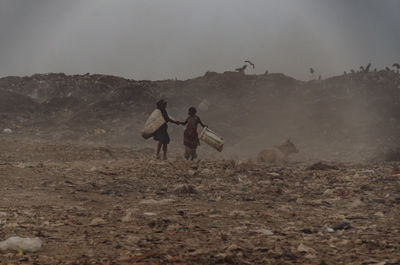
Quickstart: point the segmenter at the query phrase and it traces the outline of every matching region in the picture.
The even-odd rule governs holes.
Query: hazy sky
[[[309,66],[326,77],[373,62],[372,68],[388,66],[400,61],[400,0],[394,0],[111,0],[0,0],[0,76],[15,75],[30,75],[35,73],[62,72],[69,74],[99,73],[116,75],[136,79],[157,79],[174,78],[185,79],[202,75],[207,71],[221,72],[234,69],[242,65],[244,60],[249,59],[257,65],[255,70],[250,69],[247,73],[281,72],[302,79],[307,79]]]

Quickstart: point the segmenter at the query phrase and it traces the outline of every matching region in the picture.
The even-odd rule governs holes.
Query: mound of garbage
[[[400,210],[400,162],[368,164],[336,163],[296,164],[274,166],[229,160],[215,160],[187,161],[183,159],[157,160],[145,150],[116,147],[102,148],[80,145],[5,139],[0,139],[0,228],[0,264],[376,264],[400,264],[399,220]]]
[[[400,74],[387,69],[373,72],[361,71],[321,80],[300,81],[280,73],[259,75],[247,75],[242,72],[228,72],[222,73],[208,72],[203,76],[187,80],[136,81],[114,76],[93,74],[77,75],[66,75],[62,73],[38,74],[27,77],[5,77],[0,79],[0,127],[12,129],[14,137],[24,137],[50,140],[148,147],[155,145],[153,141],[144,141],[139,134],[146,119],[153,109],[157,100],[163,98],[168,100],[168,113],[176,119],[183,120],[187,114],[187,109],[191,106],[197,107],[199,116],[216,132],[224,138],[226,148],[222,154],[212,154],[216,156],[229,156],[233,158],[253,157],[262,149],[291,138],[301,151],[292,159],[299,160],[328,159],[333,160],[362,160],[379,159],[384,160],[399,147]],[[172,149],[181,148],[183,128],[171,125],[169,130],[173,140],[171,145]],[[205,148],[204,152],[213,152]]]

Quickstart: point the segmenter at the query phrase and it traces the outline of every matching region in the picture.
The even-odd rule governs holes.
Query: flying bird
[[[254,63],[250,62],[252,61],[247,60],[243,62],[250,64],[254,70],[255,66]]]
[[[400,64],[396,63],[395,63],[391,66],[396,68],[399,69],[400,69]]]

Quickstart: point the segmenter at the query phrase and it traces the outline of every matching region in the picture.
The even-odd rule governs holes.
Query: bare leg
[[[195,160],[197,157],[196,149],[195,147],[192,151],[192,160]]]
[[[185,146],[185,151],[184,156],[186,160],[190,160],[189,159],[191,155],[190,151],[191,153],[191,151],[189,147]]]
[[[167,144],[165,143],[163,143],[163,159],[166,160],[167,160]]]
[[[160,159],[160,153],[161,147],[163,144],[163,142],[161,141],[159,141],[157,146],[157,150],[156,159]]]

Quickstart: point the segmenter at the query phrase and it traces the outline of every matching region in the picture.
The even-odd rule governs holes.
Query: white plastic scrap
[[[42,246],[42,242],[38,237],[30,238],[22,238],[18,236],[13,236],[15,237],[11,237],[6,240],[0,242],[0,249],[1,251],[12,250],[22,250],[28,252],[35,252],[39,250]]]

